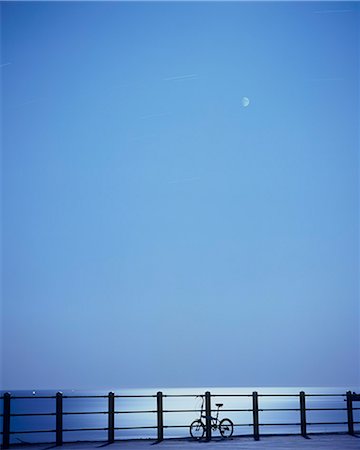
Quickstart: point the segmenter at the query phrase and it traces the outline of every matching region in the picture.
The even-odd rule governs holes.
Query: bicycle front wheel
[[[219,428],[220,434],[225,438],[229,438],[232,436],[233,432],[233,422],[229,419],[226,418],[220,421]]]
[[[193,439],[199,440],[203,438],[205,432],[205,428],[201,420],[196,420],[192,422],[190,426],[190,433]]]

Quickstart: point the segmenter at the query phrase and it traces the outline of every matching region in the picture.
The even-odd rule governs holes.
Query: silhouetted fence
[[[240,413],[245,412],[252,414],[252,423],[235,423],[233,427],[248,427],[252,431],[245,436],[252,435],[255,440],[260,440],[260,427],[269,426],[296,426],[299,430],[299,434],[306,438],[308,434],[308,425],[344,425],[350,435],[356,435],[355,427],[360,421],[354,421],[354,411],[360,409],[354,406],[353,402],[360,401],[360,395],[349,391],[345,394],[306,394],[302,391],[298,394],[260,394],[256,391],[249,394],[213,394],[209,392],[199,395],[164,395],[161,391],[154,395],[115,395],[112,391],[105,395],[63,395],[60,391],[54,396],[13,396],[7,392],[0,398],[3,402],[2,425],[2,449],[9,449],[11,435],[35,433],[52,433],[57,446],[62,446],[64,433],[87,431],[103,431],[107,438],[107,443],[113,443],[115,439],[115,431],[124,430],[135,430],[154,429],[155,432],[153,438],[161,442],[164,438],[164,430],[171,428],[189,428],[190,424],[180,425],[164,425],[164,414],[171,413],[200,413],[201,409],[163,409],[163,398],[194,398],[200,396],[205,398],[205,415],[206,419],[205,438],[209,441],[212,437],[211,421],[209,419],[213,410],[211,404],[212,397],[244,397],[250,400],[251,408],[241,409],[223,409],[222,412]],[[55,416],[55,429],[37,430],[13,430],[11,424],[11,417],[32,417],[34,416]],[[107,427],[80,428],[64,428],[63,423],[64,416],[73,415],[86,415],[101,414],[107,416]],[[38,412],[12,413],[12,403],[21,400],[30,400],[55,399],[55,411],[46,413]],[[67,399],[91,399],[107,399],[108,409],[104,411],[86,411],[64,412],[63,405]],[[115,416],[119,414],[154,414],[156,418],[156,426],[139,426],[115,427]],[[120,411],[115,408],[116,400],[126,399],[153,398],[156,403],[156,410],[142,410]],[[298,413],[299,421],[294,423],[260,423],[260,412],[271,412],[276,413],[281,411],[285,412],[294,411]],[[291,397],[298,398],[298,408],[260,408],[259,399],[268,397]],[[343,411],[347,421],[316,422],[307,422],[307,415],[308,411]],[[314,397],[342,397],[344,401],[344,407],[307,408],[306,399]]]

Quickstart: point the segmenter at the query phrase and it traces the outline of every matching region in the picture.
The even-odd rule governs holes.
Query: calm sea
[[[291,395],[298,394],[301,389],[308,394],[345,394],[347,390],[357,390],[353,388],[218,388],[171,389],[167,388],[162,390],[164,395],[170,396],[164,398],[164,410],[188,410],[184,412],[164,412],[164,426],[183,426],[172,428],[165,428],[165,437],[189,437],[189,425],[200,413],[187,411],[199,409],[201,404],[201,398],[197,397],[208,390],[217,397],[212,398],[212,408],[215,408],[215,403],[224,403],[223,410],[245,409],[252,410],[252,397],[228,397],[229,394],[251,394],[255,389],[259,394],[259,408],[264,410],[269,409],[299,409],[299,398]],[[347,417],[345,396],[315,396],[306,398],[306,406],[311,409],[322,408],[324,409],[307,411],[308,432],[330,432],[347,431]],[[115,416],[115,427],[156,427],[156,418],[156,414],[145,411],[156,411],[156,398],[115,398],[115,411],[120,411]],[[55,399],[42,399],[38,397],[54,395],[56,391],[12,391],[12,397],[31,396],[30,399],[11,399],[11,414],[34,413],[55,413]],[[300,433],[299,425],[285,425],[290,423],[300,424],[300,411],[260,411],[260,434]],[[40,430],[55,430],[55,416],[16,416],[11,418],[11,431]],[[63,412],[106,412],[108,407],[107,398],[63,398]],[[63,426],[65,430],[83,428],[107,428],[107,414],[86,414],[84,415],[64,415]],[[252,433],[252,411],[225,411],[220,413],[220,418],[229,417],[235,425],[234,435],[248,435]],[[91,440],[107,440],[107,430],[95,431],[64,431],[64,441]],[[53,433],[12,434],[11,438],[12,443],[52,442],[56,438]],[[156,428],[145,428],[132,430],[116,430],[115,439],[146,438],[156,438]],[[155,395],[158,389],[114,389],[115,395]],[[87,395],[106,395],[108,391],[72,391],[63,391],[64,396]],[[354,421],[360,421],[360,411],[354,410]],[[324,425],[324,422],[341,422],[341,424]],[[264,396],[274,394],[290,395],[278,397]],[[330,410],[326,412],[326,408],[342,408],[338,411]],[[175,395],[187,395],[187,397],[171,397]],[[139,414],[133,411],[144,411]]]

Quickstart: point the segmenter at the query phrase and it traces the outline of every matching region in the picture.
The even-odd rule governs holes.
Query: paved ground
[[[64,444],[61,450],[151,450],[253,450],[328,450],[360,450],[360,437],[354,437],[347,435],[312,435],[309,439],[305,439],[299,436],[290,436],[262,437],[260,441],[255,441],[251,438],[246,437],[234,438],[227,440],[213,440],[209,443],[205,442],[196,442],[188,440],[169,439],[159,443],[149,440],[118,441],[110,445],[98,442],[84,443]],[[17,445],[11,446],[11,449],[26,450],[46,450],[55,449],[55,446],[43,444],[30,446],[22,445]]]

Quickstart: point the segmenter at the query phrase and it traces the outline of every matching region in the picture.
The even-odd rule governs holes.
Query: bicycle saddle
[[[221,407],[224,405],[221,403],[217,403],[216,405],[217,407]]]

